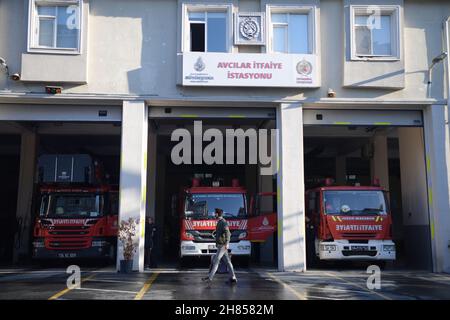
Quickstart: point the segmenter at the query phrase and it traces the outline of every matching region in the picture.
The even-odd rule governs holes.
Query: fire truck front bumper
[[[181,241],[181,248],[180,253],[181,257],[186,256],[209,256],[214,255],[217,251],[216,245],[213,243],[202,243],[190,241]],[[238,242],[233,242],[229,244],[229,251],[232,255],[241,256],[251,256],[251,245],[250,241],[243,240]]]
[[[45,246],[43,241],[39,240],[35,240],[33,243],[32,258],[38,260],[66,259],[108,259],[114,257],[115,253],[115,246],[110,242],[105,239],[97,238],[91,242],[91,247],[87,248],[79,249],[50,249]]]
[[[319,241],[318,246],[319,258],[322,260],[396,260],[396,251],[394,242],[390,240],[369,240],[368,243],[349,243],[348,240],[337,240],[332,242],[325,242]]]

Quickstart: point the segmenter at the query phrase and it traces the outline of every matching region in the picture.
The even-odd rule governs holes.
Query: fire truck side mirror
[[[193,178],[192,181],[192,187],[199,187],[200,185],[200,180],[196,178]]]

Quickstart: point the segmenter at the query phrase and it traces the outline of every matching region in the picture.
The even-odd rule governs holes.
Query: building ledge
[[[159,96],[155,94],[141,95],[113,94],[98,94],[66,93],[51,95],[43,93],[35,93],[4,91],[0,91],[0,103],[21,104],[19,103],[38,104],[92,104],[92,103],[108,105],[122,105],[123,101],[136,100],[141,100],[146,101],[149,106],[184,106],[189,107],[193,106],[200,107],[242,107],[243,102],[245,106],[258,107],[274,107],[282,103],[296,103],[301,104],[306,108],[325,108],[329,107],[350,108],[355,108],[360,107],[364,108],[409,107],[422,107],[428,105],[447,105],[447,100],[426,99],[420,100],[392,99],[362,98],[327,98],[281,99],[278,97],[243,97],[237,96],[233,97],[227,96]]]

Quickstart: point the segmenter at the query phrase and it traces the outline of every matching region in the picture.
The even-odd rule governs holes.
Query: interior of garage
[[[377,120],[377,114],[369,114],[364,119],[341,110],[347,121],[341,121],[332,114],[328,115],[326,110],[308,110],[305,117],[304,136],[305,170],[305,186],[307,190],[324,184],[326,178],[332,178],[335,185],[353,185],[370,186],[377,179],[379,183],[387,192],[393,222],[391,231],[397,251],[397,260],[386,265],[391,268],[432,270],[431,251],[431,240],[428,204],[428,195],[426,175],[426,159],[424,143],[424,136],[420,113],[404,114],[405,119],[394,120],[402,113],[396,113],[390,117],[389,112],[381,111],[377,113],[390,118],[389,122],[383,120],[374,125]],[[326,125],[320,124],[327,116]]]
[[[217,129],[225,136],[225,129],[241,129],[245,131],[249,129],[275,129],[275,109],[264,109],[256,113],[248,112],[240,108],[234,110],[217,108],[215,113],[208,107],[208,112],[202,110],[185,108],[179,113],[176,108],[162,108],[159,114],[158,108],[151,108],[149,127],[149,134],[155,138],[149,138],[149,155],[154,147],[156,152],[154,173],[156,171],[155,184],[156,188],[155,203],[154,209],[157,229],[155,248],[157,250],[158,266],[180,266],[179,254],[180,246],[180,213],[177,203],[182,188],[192,186],[192,179],[196,177],[202,180],[202,185],[209,185],[212,180],[221,180],[224,186],[231,186],[233,179],[238,179],[239,185],[244,187],[247,191],[247,204],[257,192],[274,192],[276,188],[276,175],[265,176],[260,174],[259,164],[248,164],[248,138],[246,142],[246,160],[245,164],[218,164],[194,164],[194,159],[192,158],[191,164],[174,164],[171,158],[171,151],[178,141],[171,141],[171,133],[180,128],[187,129],[194,136],[194,121],[201,121],[203,132],[212,128]],[[276,254],[276,233],[263,242],[256,242],[252,243],[250,263],[275,266],[277,261]],[[189,266],[194,267],[208,267],[209,259],[204,257],[199,259],[186,259]],[[234,257],[233,261],[242,266],[246,266],[248,261]],[[203,148],[210,143],[203,142]],[[152,141],[156,142],[156,146],[151,146]],[[152,178],[151,171],[148,179]],[[236,144],[234,153],[236,158]],[[224,138],[224,151],[226,147]]]
[[[397,259],[390,267],[431,270],[431,231],[428,213],[428,196],[423,126],[421,113],[414,112],[398,120],[399,113],[388,115],[389,123],[382,118],[377,124],[373,114],[349,121],[341,121],[340,116],[327,118],[327,113],[321,110],[304,117],[305,189],[311,188],[330,176],[339,184],[354,184],[369,185],[377,177],[388,192],[393,222],[392,230],[397,249]],[[184,128],[192,132],[194,120],[202,120],[203,131],[212,128],[219,129],[223,134],[225,129],[274,129],[276,125],[274,109],[259,108],[255,111],[222,109],[202,115],[201,111],[185,109],[179,113],[176,108],[161,108],[158,113],[150,113],[148,154],[149,159],[148,180],[154,179],[153,185],[157,186],[155,194],[148,198],[147,205],[155,214],[157,229],[156,251],[162,266],[178,264],[179,214],[173,207],[173,196],[179,193],[181,186],[189,186],[196,174],[209,174],[223,179],[226,185],[235,177],[248,190],[248,198],[258,192],[274,192],[276,188],[276,176],[262,176],[258,165],[173,165],[169,154],[176,142],[170,140],[171,133],[178,128]],[[20,169],[23,132],[36,134],[36,156],[47,153],[88,153],[99,159],[103,163],[112,183],[119,184],[120,162],[121,127],[119,123],[41,122],[1,122],[0,127],[0,158],[3,182],[1,195],[3,208],[1,216],[2,224],[10,225],[11,234],[2,233],[1,263],[12,262],[17,245],[29,246],[29,241],[24,244],[16,241],[17,205],[24,201],[19,200]],[[252,264],[276,267],[277,257],[277,235],[275,234],[263,243],[252,243]],[[25,260],[30,257],[30,247],[23,251]],[[34,181],[35,173],[25,176],[30,181]],[[32,221],[32,213],[28,213],[28,221]],[[200,265],[206,267],[208,262],[204,261]]]
[[[1,223],[8,232],[2,232],[1,251],[1,262],[8,264],[15,263],[33,263],[31,256],[32,228],[39,206],[39,196],[36,167],[39,156],[46,154],[88,154],[101,163],[108,178],[108,183],[118,186],[120,173],[120,139],[121,129],[120,124],[110,123],[51,122],[5,122],[0,122],[0,168],[3,181],[1,188]],[[23,170],[25,166],[30,166],[30,170]]]
[[[15,132],[15,128],[10,126],[0,125],[0,176],[2,179],[0,186],[0,225],[3,231],[0,234],[0,264],[7,264],[12,262],[13,256],[13,249],[15,245],[15,232],[17,225],[16,215],[17,197],[19,174],[20,146],[20,135]]]

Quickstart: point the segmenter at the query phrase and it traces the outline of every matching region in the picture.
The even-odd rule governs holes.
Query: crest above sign
[[[235,45],[265,45],[266,41],[265,32],[265,14],[261,12],[240,12],[235,14],[234,41]]]

